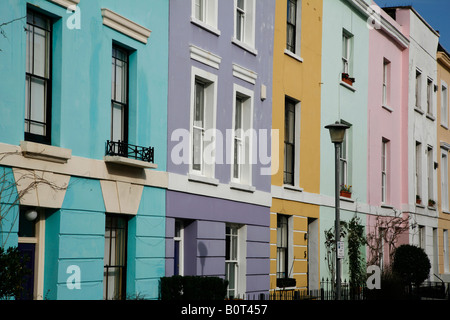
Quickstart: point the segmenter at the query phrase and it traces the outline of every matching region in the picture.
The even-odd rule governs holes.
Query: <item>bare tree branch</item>
[[[21,199],[27,194],[41,186],[47,186],[54,191],[61,191],[67,189],[67,185],[60,186],[53,182],[46,179],[39,175],[33,170],[24,170],[25,172],[16,180],[12,171],[3,168],[0,173],[0,235],[1,237],[0,246],[4,248],[16,223],[19,215],[16,210],[20,204]],[[10,223],[9,229],[3,230],[6,222]],[[17,188],[20,184],[21,188]],[[7,236],[4,238],[4,233]]]

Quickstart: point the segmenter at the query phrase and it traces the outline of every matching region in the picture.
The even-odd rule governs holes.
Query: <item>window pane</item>
[[[31,12],[33,13],[29,16],[32,17],[32,20],[30,20],[30,23],[42,29],[47,30],[49,29],[49,19],[44,16],[36,12]]]
[[[342,56],[343,58],[348,59],[348,37],[344,34],[342,38]]]
[[[242,10],[244,10],[244,0],[237,0],[237,7]]]
[[[290,143],[294,143],[295,139],[295,106],[292,102],[288,101],[286,102],[285,121],[285,141]]]
[[[122,61],[114,59],[113,62],[114,67],[113,74],[113,81],[114,79],[113,86],[114,89],[113,94],[113,99],[118,102],[126,103],[126,97],[127,99],[126,90],[127,89],[126,82],[126,64]]]
[[[288,7],[287,22],[293,25],[297,24],[296,23],[296,17],[297,5],[297,1],[295,0],[288,0]]]
[[[232,239],[231,246],[232,244],[231,250],[232,248],[231,255],[231,259],[233,260],[237,260],[238,256],[238,243],[237,234],[233,234]]]
[[[245,6],[244,0],[237,0],[236,20],[236,38],[241,41],[244,41],[244,23],[245,11],[244,4]]]
[[[107,216],[105,226],[105,241],[104,270],[104,299],[121,299],[125,298],[125,288],[126,256],[126,234],[127,224],[125,218],[114,216]]]
[[[127,136],[126,131],[128,119],[128,77],[128,52],[120,47],[113,46],[112,51],[112,74],[111,81],[112,107],[111,130],[111,137],[112,141],[122,141],[127,143]]]
[[[295,52],[295,27],[293,26],[288,24],[287,27],[287,49],[292,52]]]
[[[286,249],[284,248],[277,248],[277,278],[285,278],[287,277],[286,270],[286,264],[287,256]]]
[[[113,102],[112,107],[112,140],[117,142],[118,140],[122,141],[124,140],[123,127],[123,112],[124,114],[123,106],[119,104]]]
[[[280,215],[278,215],[277,220],[277,247],[287,247],[287,217]]]
[[[243,40],[243,15],[241,12],[237,12],[236,17],[236,38],[241,41]]]
[[[286,163],[286,172],[288,173],[292,173],[294,168],[294,164],[292,160],[294,157],[294,150],[293,145],[287,144],[286,144],[285,148],[286,152],[285,156],[287,160]]]
[[[196,18],[202,21],[204,20],[204,13],[203,15],[204,9],[204,0],[195,0],[195,4],[194,8],[195,12],[195,18]]]
[[[419,107],[420,109],[421,103],[421,73],[418,71],[416,71],[416,76],[415,91],[415,99],[416,99],[415,103],[416,107]]]
[[[33,55],[34,67],[33,74],[43,77],[48,77],[48,39],[47,32],[39,28],[35,27],[34,30],[34,44],[33,51],[34,57]]]
[[[195,87],[195,100],[194,121],[194,126],[201,128],[204,128],[204,92],[205,88],[204,84],[200,83],[201,82],[196,82]]]
[[[36,121],[45,122],[46,90],[46,82],[47,81],[35,78],[31,78],[31,112],[30,119]]]
[[[201,171],[202,167],[201,166],[202,162],[203,144],[203,130],[194,127],[193,130],[193,169],[199,171]]]
[[[233,262],[227,262],[226,265],[226,274],[225,276],[229,283],[228,284],[228,290],[227,294],[229,298],[232,298],[236,296],[236,264]]]
[[[241,156],[242,152],[241,150],[242,146],[239,140],[235,139],[234,148],[234,164],[233,177],[236,179],[240,178],[240,164],[242,163]]]
[[[33,47],[33,26],[29,25],[27,27],[27,39],[26,58],[26,72],[28,73],[32,73],[32,63],[33,55],[32,57]]]
[[[25,102],[26,100],[25,107],[25,119],[29,119],[30,117],[30,92],[31,80],[30,76],[27,75],[26,77],[26,81],[25,98]]]
[[[236,99],[236,103],[235,118],[235,130],[243,129],[242,128],[242,100],[240,99]]]

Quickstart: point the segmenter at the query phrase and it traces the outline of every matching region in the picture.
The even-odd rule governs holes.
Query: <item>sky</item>
[[[439,43],[448,51],[450,51],[450,0],[374,0],[376,4],[381,7],[398,6],[407,6],[411,5],[428,23],[433,29],[439,31],[440,35]]]

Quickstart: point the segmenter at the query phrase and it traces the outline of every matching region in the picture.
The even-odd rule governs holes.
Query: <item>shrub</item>
[[[228,281],[218,277],[187,276],[174,276],[170,277],[165,277],[161,278],[161,300],[224,300],[226,296],[228,284]]]
[[[405,285],[410,285],[412,284],[419,285],[428,278],[431,267],[430,261],[427,255],[423,249],[416,246],[410,245],[401,245],[395,250],[393,263],[392,266],[392,271],[399,276]]]
[[[366,290],[366,295],[367,299],[372,300],[403,300],[408,298],[405,294],[405,290],[404,285],[398,275],[392,272],[391,268],[387,267],[382,271],[381,276],[380,289]]]
[[[17,247],[9,247],[5,252],[4,248],[0,247],[0,299],[18,298],[22,292],[23,288],[23,284],[25,276],[29,274],[30,270],[25,267],[26,261],[19,251]]]

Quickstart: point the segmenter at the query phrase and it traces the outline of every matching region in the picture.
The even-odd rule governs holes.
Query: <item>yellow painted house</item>
[[[272,163],[278,159],[277,170],[273,173],[272,180],[271,235],[271,263],[270,274],[271,290],[285,288],[308,289],[316,289],[320,287],[319,278],[319,209],[317,198],[320,192],[320,180],[321,68],[322,28],[322,0],[277,0],[275,14],[273,84],[273,117],[272,128],[279,134],[273,136],[272,155]]]
[[[438,271],[441,279],[445,281],[450,281],[450,254],[449,250],[450,244],[449,240],[450,224],[450,201],[449,182],[450,132],[449,107],[450,73],[450,55],[443,47],[439,46],[437,54],[437,74],[438,80],[437,84],[438,88],[437,95],[437,118],[438,124],[437,137],[440,148],[440,153],[438,159],[438,181],[438,200],[439,216],[438,220],[439,250],[439,269]]]

